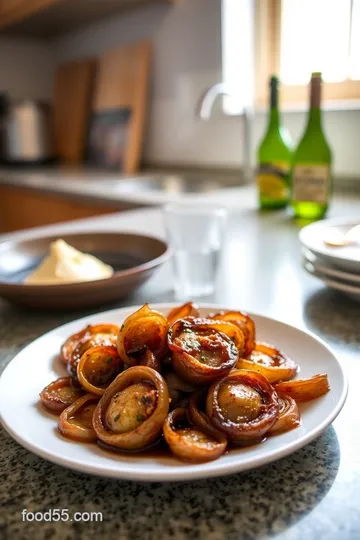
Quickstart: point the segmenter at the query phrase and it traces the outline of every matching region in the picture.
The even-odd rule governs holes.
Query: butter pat
[[[114,272],[113,268],[91,255],[82,253],[62,240],[60,239],[50,244],[50,253],[34,271],[25,279],[25,283],[29,284],[44,285],[83,282],[108,278],[112,276]]]

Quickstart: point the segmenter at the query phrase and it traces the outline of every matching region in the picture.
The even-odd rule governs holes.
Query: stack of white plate
[[[353,227],[360,223],[360,216],[357,220],[348,218],[323,220],[304,227],[300,232],[299,237],[302,245],[303,253],[303,265],[306,271],[324,282],[330,287],[342,292],[355,299],[360,301],[360,234],[357,235],[355,240],[347,245],[340,247],[333,247],[325,243],[324,240],[329,234],[329,228],[335,228],[341,233],[345,234]]]

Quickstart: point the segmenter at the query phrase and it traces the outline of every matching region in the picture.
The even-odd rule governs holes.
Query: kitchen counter
[[[360,304],[329,289],[301,269],[301,257],[297,235],[300,226],[284,212],[260,213],[255,210],[255,195],[246,188],[248,202],[231,213],[227,241],[216,294],[205,300],[267,315],[310,330],[322,338],[334,349],[351,381],[348,399],[343,410],[332,426],[316,440],[287,458],[252,471],[226,477],[193,482],[166,484],[148,484],[103,479],[74,472],[46,462],[18,445],[0,427],[0,537],[6,539],[79,539],[88,537],[125,540],[173,538],[177,540],[188,539],[231,540],[275,537],[292,540],[345,540],[360,537],[360,436],[358,428],[358,392],[355,381],[360,380]],[[19,350],[41,334],[59,325],[91,312],[63,313],[40,313],[13,307],[0,300],[0,369],[4,367]],[[28,237],[67,230],[133,230],[164,236],[161,212],[157,209],[143,209],[29,231],[25,233]],[[167,264],[146,284],[128,299],[111,307],[156,302],[173,301],[171,267]],[[24,508],[32,512],[66,508],[72,514],[77,511],[103,512],[103,522],[22,522],[21,512]],[[360,199],[353,196],[335,198],[330,215],[359,215]]]
[[[176,200],[181,196],[184,199],[197,200],[205,195],[214,201],[218,195],[226,197],[230,189],[235,195],[244,182],[241,171],[219,171],[213,170],[173,169],[148,169],[136,175],[128,176],[115,172],[99,171],[91,169],[72,169],[60,168],[28,169],[0,168],[0,185],[16,187],[36,192],[55,195],[74,200],[88,201],[121,209],[126,209],[144,206],[159,205]]]

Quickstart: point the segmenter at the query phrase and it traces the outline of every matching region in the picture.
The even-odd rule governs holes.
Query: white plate
[[[312,335],[283,323],[260,316],[254,315],[258,339],[274,343],[301,365],[301,377],[308,377],[321,372],[327,372],[332,390],[326,395],[301,407],[302,423],[300,427],[282,435],[272,437],[260,444],[243,449],[233,450],[216,461],[204,464],[185,464],[172,457],[165,459],[138,455],[126,456],[105,451],[94,444],[75,443],[62,437],[56,430],[56,417],[45,411],[39,402],[38,394],[49,382],[65,374],[65,369],[57,355],[60,346],[67,337],[90,323],[121,323],[136,307],[113,310],[84,318],[62,326],[42,336],[26,347],[11,361],[0,378],[0,419],[5,428],[15,440],[32,452],[54,463],[79,471],[109,477],[136,480],[156,481],[191,480],[229,474],[254,468],[284,457],[304,446],[323,432],[339,413],[346,399],[347,384],[340,364],[326,344]],[[154,304],[153,307],[166,314],[172,306],[168,304]],[[203,305],[201,310],[203,315],[219,307],[212,305]]]
[[[340,280],[350,282],[348,283],[360,287],[360,273],[356,274],[339,270],[322,262],[314,253],[307,249],[303,247],[303,252],[305,260],[311,264],[317,272],[322,274],[326,277],[334,278]]]
[[[311,262],[305,260],[303,264],[304,269],[310,274],[316,277],[325,283],[329,287],[345,294],[356,301],[360,301],[360,285],[356,285],[350,284],[334,278],[330,278],[321,272],[317,270]]]
[[[339,247],[331,247],[326,245],[323,240],[326,228],[336,227],[345,233],[351,228],[360,222],[360,217],[354,218],[331,219],[319,221],[305,227],[299,232],[299,238],[302,244],[313,252],[318,256],[337,267],[345,270],[359,274],[360,272],[360,244],[354,244],[349,246]]]

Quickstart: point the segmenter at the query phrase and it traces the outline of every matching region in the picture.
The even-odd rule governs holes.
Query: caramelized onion
[[[278,392],[279,414],[277,419],[273,426],[270,429],[268,433],[273,435],[283,433],[291,430],[299,426],[301,422],[300,417],[300,413],[296,401],[291,397],[285,394]]]
[[[176,373],[183,379],[195,385],[208,384],[230,372],[238,360],[238,347],[241,348],[244,341],[242,332],[234,325],[230,323],[189,317],[176,321],[169,331],[168,341],[172,356],[172,366]]]
[[[86,394],[77,400],[63,411],[60,416],[58,426],[59,431],[65,436],[69,438],[85,442],[91,442],[97,439],[92,423],[93,419],[93,416],[99,397],[91,394]]]
[[[206,390],[200,390],[202,391],[193,392],[190,396],[189,402],[187,410],[187,416],[189,420],[192,425],[199,428],[203,430],[214,434],[214,436],[218,437],[221,435],[226,438],[223,433],[215,428],[211,423],[205,411],[206,409],[206,397],[207,393]]]
[[[140,360],[139,364],[144,366],[149,367],[160,373],[161,373],[161,362],[160,358],[156,357],[148,348],[140,358]]]
[[[278,349],[265,343],[256,343],[255,346],[248,359],[239,358],[235,368],[242,369],[246,369],[258,372],[265,376],[271,383],[292,379],[296,375],[298,368],[297,364]]]
[[[103,394],[105,390],[123,368],[123,364],[118,354],[117,348],[113,346],[100,346],[87,349],[81,358],[77,366],[77,376],[80,384],[86,391],[99,396]]]
[[[169,409],[169,396],[166,384],[161,375],[153,369],[143,366],[134,366],[119,374],[106,390],[99,402],[94,414],[93,425],[99,439],[108,445],[127,450],[137,450],[147,447],[158,439],[161,433],[163,424]]]
[[[199,317],[200,313],[198,306],[192,302],[188,302],[184,304],[171,310],[167,317],[170,327],[178,320],[188,316]]]
[[[216,320],[228,321],[234,324],[240,328],[243,333],[245,338],[244,351],[243,357],[248,357],[254,348],[255,346],[255,324],[252,318],[248,314],[238,311],[221,311],[221,312],[214,314],[209,315],[209,318]]]
[[[81,331],[70,336],[61,347],[61,357],[63,362],[67,365],[70,361],[72,355],[76,348],[80,343],[88,341],[97,334],[114,334],[116,337],[120,329],[118,326],[111,324],[101,324],[97,325],[89,325],[83,329]]]
[[[40,397],[43,405],[50,413],[59,414],[85,393],[81,389],[74,387],[71,377],[63,377],[54,381],[44,388],[40,394]]]
[[[187,395],[195,390],[195,386],[181,379],[174,371],[170,371],[164,374],[164,378],[169,392],[170,400],[170,405],[171,409],[177,407],[185,398],[186,400]]]
[[[205,462],[215,460],[225,452],[227,444],[227,439],[223,435],[215,430],[211,432],[190,425],[187,420],[186,409],[182,408],[178,408],[169,413],[164,423],[163,429],[164,437],[172,452],[178,457],[186,461]]]
[[[277,419],[279,408],[276,392],[264,376],[256,372],[245,370],[234,370],[228,376],[213,384],[208,391],[206,406],[206,412],[212,424],[218,429],[227,435],[230,440],[237,442],[245,442],[261,440]]]
[[[67,371],[77,382],[77,366],[82,355],[90,348],[98,346],[116,346],[119,327],[115,325],[107,324],[101,324],[99,325],[89,326],[85,329],[86,331],[80,340],[76,343],[75,347],[67,364]]]
[[[167,319],[160,313],[154,310],[150,309],[149,304],[145,305],[127,318],[123,324],[119,333],[117,343],[119,355],[124,363],[130,365],[135,365],[139,363],[142,356],[147,350],[151,351],[156,358],[161,360],[167,352],[167,334],[169,327]]]
[[[285,393],[297,401],[302,402],[311,400],[320,397],[330,390],[327,374],[318,374],[308,379],[302,379],[277,383],[274,387],[277,392]]]

